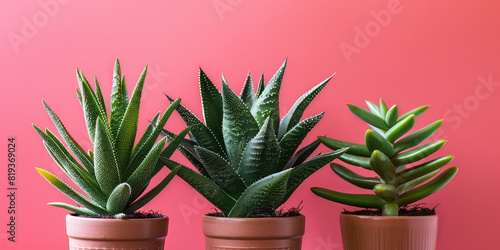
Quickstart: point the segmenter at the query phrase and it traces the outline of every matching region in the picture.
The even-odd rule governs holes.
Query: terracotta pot
[[[436,250],[438,218],[438,215],[428,216],[364,216],[341,214],[340,221],[344,250]]]
[[[264,250],[300,250],[305,229],[305,216],[301,215],[292,217],[266,218],[233,218],[219,217],[204,215],[202,221],[203,232],[205,236],[205,244],[207,250],[220,250],[241,249]]]
[[[69,240],[70,250],[91,250],[95,249],[104,250],[111,250],[115,249],[126,250],[163,250],[167,233],[168,221],[168,217],[147,219],[116,219],[88,218],[76,216],[68,214],[66,218],[67,235],[69,236]]]

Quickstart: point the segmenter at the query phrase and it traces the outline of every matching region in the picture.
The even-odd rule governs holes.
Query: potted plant
[[[280,123],[279,110],[279,94],[286,65],[286,60],[266,86],[262,75],[255,94],[250,73],[247,78],[240,97],[232,91],[223,76],[221,94],[201,68],[199,72],[200,91],[203,107],[204,123],[180,104],[176,109],[187,125],[191,128],[190,139],[184,139],[178,149],[196,168],[199,173],[183,165],[177,174],[221,211],[216,214],[203,215],[203,229],[207,249],[301,249],[301,242],[306,218],[295,209],[282,213],[276,211],[307,177],[339,156],[344,150],[339,150],[307,159],[320,144],[318,139],[297,151],[304,138],[320,120],[325,112],[300,121],[302,115],[305,109],[331,78],[326,79],[299,98]],[[159,158],[172,170],[178,164],[170,160]],[[175,134],[165,130],[165,135],[174,139]]]
[[[93,148],[87,152],[75,141],[54,111],[44,102],[44,106],[67,147],[48,129],[44,131],[33,125],[50,155],[63,171],[89,198],[79,193],[52,174],[45,170],[37,168],[38,172],[48,181],[63,193],[76,202],[79,206],[58,202],[48,204],[66,209],[74,213],[66,216],[67,231],[69,238],[70,249],[163,249],[168,225],[168,217],[155,213],[137,213],[136,211],[153,199],[170,181],[180,168],[175,168],[157,185],[145,193],[150,180],[164,167],[157,162],[160,156],[166,158],[170,157],[188,130],[185,130],[165,148],[166,140],[156,141],[167,120],[180,101],[176,100],[162,115],[158,114],[152,119],[152,123],[143,134],[139,141],[135,144],[141,95],[147,70],[147,65],[142,73],[129,101],[125,80],[121,75],[119,60],[115,61],[109,117],[100,87],[96,78],[94,91],[83,73],[77,69],[79,88],[77,95],[84,112],[86,126]]]
[[[368,101],[369,111],[352,104],[347,104],[351,112],[367,123],[373,128],[366,131],[365,136],[365,145],[342,141],[325,137],[318,137],[323,144],[334,150],[348,146],[349,150],[338,158],[343,162],[372,171],[376,176],[365,177],[352,171],[345,167],[335,163],[331,163],[331,169],[341,178],[358,187],[365,189],[373,190],[374,194],[351,194],[338,192],[316,187],[311,188],[312,192],[321,197],[339,203],[364,208],[377,208],[381,216],[367,216],[358,214],[370,214],[374,213],[366,210],[352,214],[344,213],[340,215],[340,220],[344,250],[369,250],[373,249],[382,250],[422,250],[435,249],[437,236],[437,215],[433,215],[435,209],[427,209],[417,206],[412,209],[404,207],[420,200],[435,192],[447,184],[456,175],[458,167],[452,167],[435,176],[454,157],[447,155],[430,160],[426,159],[438,150],[445,144],[445,140],[439,140],[420,145],[436,132],[442,124],[442,120],[436,121],[404,137],[413,127],[417,117],[427,110],[428,106],[423,106],[410,111],[400,116],[396,104],[389,109],[384,101],[380,99],[380,106]],[[409,213],[414,212],[418,215],[423,214],[428,216],[397,216],[404,212]]]

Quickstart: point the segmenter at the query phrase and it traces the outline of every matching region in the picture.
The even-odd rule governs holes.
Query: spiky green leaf
[[[56,207],[63,208],[80,215],[95,216],[100,216],[101,214],[94,212],[91,210],[83,207],[79,207],[71,205],[65,203],[57,202],[52,202],[47,204]]]
[[[242,101],[246,104],[249,109],[251,108],[253,104],[255,99],[255,95],[254,91],[253,84],[250,73],[248,73],[245,83],[240,95]]]
[[[321,143],[319,140],[316,140],[311,143],[307,145],[302,148],[295,154],[292,157],[285,166],[283,170],[286,169],[295,167],[303,163],[317,148]]]
[[[111,109],[110,129],[112,137],[115,138],[117,135],[124,116],[128,105],[128,98],[126,85],[125,81],[122,81],[121,71],[119,61],[120,60],[116,59],[113,71],[113,82],[112,89],[110,107],[111,105]]]
[[[222,97],[216,87],[200,67],[199,72],[199,84],[202,103],[203,115],[206,126],[210,129],[217,139],[219,143],[223,146],[222,142],[223,142],[222,128],[221,124],[223,115],[222,110]]]
[[[94,164],[96,179],[100,187],[104,194],[109,195],[113,190],[116,186],[122,182],[119,169],[117,163],[111,141],[108,133],[102,120],[99,118],[97,122],[95,131],[94,148]]]

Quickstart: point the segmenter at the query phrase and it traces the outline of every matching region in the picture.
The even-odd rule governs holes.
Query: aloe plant
[[[179,170],[178,175],[212,203],[227,217],[243,217],[258,214],[271,214],[284,203],[303,181],[316,171],[341,155],[346,149],[316,156],[307,161],[307,159],[321,143],[317,140],[296,151],[307,135],[323,116],[324,112],[300,121],[305,109],[329,81],[331,77],[320,83],[299,98],[283,119],[279,120],[279,95],[286,64],[286,60],[266,86],[264,82],[264,76],[260,77],[257,92],[254,91],[251,75],[247,76],[241,95],[237,96],[231,89],[223,76],[221,94],[203,71],[199,70],[199,80],[201,97],[205,124],[181,104],[176,109],[190,129],[190,139],[184,139],[178,149],[196,168],[199,173],[185,166]],[[170,160],[159,158],[168,168],[174,168],[178,164]],[[172,139],[177,135],[165,130],[165,135]]]
[[[125,78],[121,76],[120,64],[117,59],[114,68],[109,117],[98,81],[95,78],[95,91],[91,86],[82,72],[77,69],[76,73],[78,82],[77,95],[83,110],[86,126],[93,148],[87,152],[75,141],[54,111],[43,101],[44,106],[60,135],[69,149],[48,129],[44,131],[35,125],[32,125],[41,138],[48,152],[64,173],[68,175],[75,184],[82,189],[89,198],[71,188],[57,177],[45,170],[37,168],[38,172],[49,182],[63,193],[81,206],[76,206],[65,203],[55,202],[48,204],[57,207],[61,207],[81,215],[97,216],[102,215],[114,215],[118,218],[138,210],[154,198],[158,193],[162,191],[180,169],[175,167],[156,187],[143,194],[150,181],[161,169],[164,165],[158,163],[158,157],[169,158],[175,150],[184,136],[188,133],[187,128],[165,148],[166,138],[156,142],[165,124],[173,111],[180,104],[180,98],[173,102],[163,115],[157,114],[138,142],[134,145],[137,132],[139,110],[142,92],[147,71],[147,65],[142,73],[129,100]]]
[[[374,194],[351,194],[338,192],[322,188],[315,187],[310,189],[318,196],[338,203],[365,208],[373,208],[382,209],[382,216],[398,216],[400,207],[419,201],[442,188],[456,175],[458,167],[451,167],[434,177],[441,169],[454,158],[449,155],[440,157],[430,160],[425,159],[437,151],[445,144],[445,140],[438,140],[420,145],[434,134],[442,124],[443,120],[438,120],[404,137],[413,127],[417,117],[427,110],[428,106],[419,107],[399,116],[399,111],[396,105],[389,108],[381,98],[380,105],[367,101],[370,111],[352,104],[347,104],[351,112],[373,128],[366,131],[364,145],[334,139],[326,137],[318,137],[321,142],[328,147],[335,150],[344,147],[350,147],[347,152],[338,158],[343,162],[372,171],[378,176],[362,176],[339,164],[331,163],[331,169],[341,178],[360,188],[373,190]],[[417,161],[425,161],[417,165]],[[411,168],[408,164],[414,164]]]

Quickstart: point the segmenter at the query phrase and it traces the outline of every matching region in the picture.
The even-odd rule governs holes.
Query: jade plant
[[[336,202],[357,207],[381,209],[383,216],[398,216],[401,207],[418,201],[430,195],[445,186],[455,175],[458,171],[458,167],[450,167],[437,176],[435,175],[454,158],[449,155],[439,157],[431,160],[427,159],[445,144],[445,140],[438,140],[421,145],[438,130],[444,120],[438,120],[408,135],[404,136],[413,128],[416,118],[427,110],[428,106],[419,107],[399,116],[398,106],[394,105],[390,109],[381,98],[379,105],[366,101],[370,111],[352,104],[347,104],[351,112],[373,128],[365,132],[365,144],[358,144],[325,137],[318,137],[321,142],[328,147],[335,150],[345,147],[350,147],[348,151],[338,158],[343,162],[369,170],[373,171],[375,176],[362,176],[339,164],[332,163],[331,168],[339,177],[356,186],[365,189],[373,190],[374,194],[351,194],[338,192],[322,188],[315,187],[311,189],[317,196]],[[424,162],[415,163],[420,160]],[[411,168],[408,164],[412,164]]]
[[[75,141],[54,111],[43,101],[44,106],[60,135],[69,149],[48,129],[44,131],[35,125],[32,125],[41,138],[49,154],[62,170],[90,199],[70,187],[57,177],[45,170],[37,168],[38,172],[48,181],[63,193],[80,205],[77,206],[59,202],[49,203],[49,205],[66,209],[78,214],[94,216],[113,215],[118,218],[131,214],[145,205],[161,192],[175,175],[179,168],[175,168],[157,185],[143,194],[150,181],[164,166],[157,163],[160,156],[166,158],[170,157],[179,144],[182,137],[188,134],[186,130],[165,147],[166,143],[165,138],[156,142],[164,125],[175,108],[179,105],[180,99],[174,101],[162,115],[158,114],[152,119],[152,123],[142,135],[139,141],[135,143],[136,138],[141,97],[147,70],[147,65],[142,73],[129,100],[125,80],[121,75],[120,65],[117,59],[114,67],[112,91],[110,105],[110,117],[108,115],[101,90],[96,78],[94,91],[82,72],[77,69],[76,73],[78,82],[77,95],[83,110],[87,130],[93,148],[87,152]]]
[[[200,173],[182,165],[178,175],[212,203],[225,217],[246,217],[258,214],[273,214],[291,195],[304,180],[316,171],[335,159],[347,149],[339,150],[307,159],[321,143],[317,140],[297,150],[306,136],[320,120],[323,116],[324,112],[301,121],[304,110],[325,86],[331,77],[320,83],[299,98],[280,122],[279,95],[286,64],[286,60],[266,86],[264,82],[264,76],[260,77],[257,91],[254,92],[251,76],[249,73],[240,96],[232,92],[223,75],[221,93],[203,71],[199,70],[199,83],[205,124],[181,104],[176,109],[190,129],[190,138],[182,141],[178,149],[194,166]],[[171,169],[177,166],[177,163],[163,158],[159,158]],[[165,135],[174,139],[175,134],[165,130]]]

